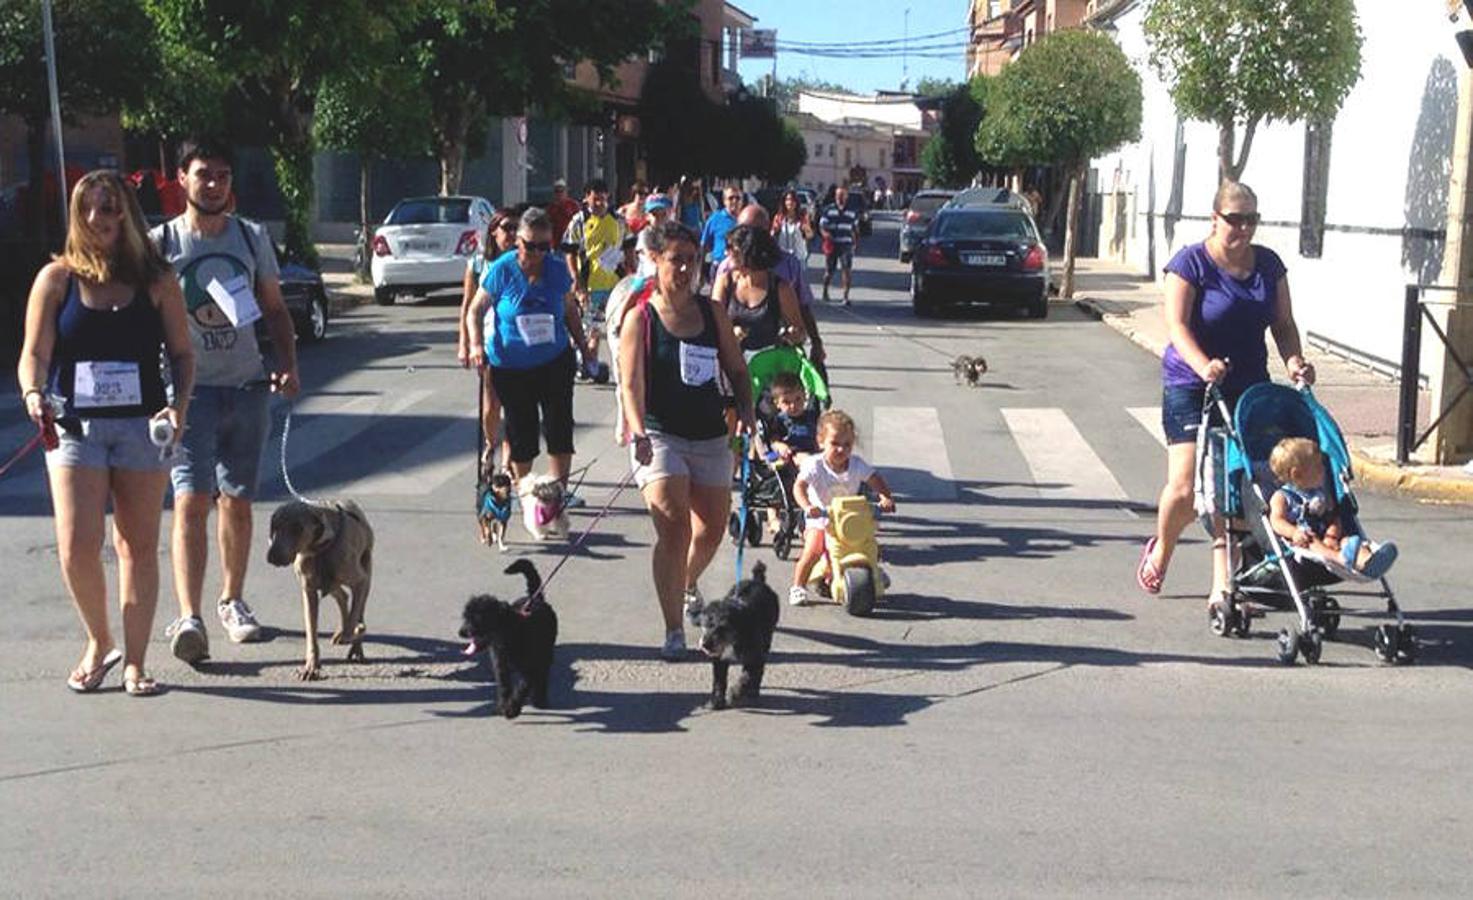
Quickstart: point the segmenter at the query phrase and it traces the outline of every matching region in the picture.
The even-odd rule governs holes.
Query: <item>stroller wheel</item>
[[[1382,624],[1375,629],[1373,640],[1373,648],[1376,655],[1383,663],[1394,664],[1397,660],[1397,653],[1399,641],[1399,633],[1395,626],[1390,624]]]
[[[1338,632],[1341,619],[1339,612],[1341,608],[1336,598],[1321,595],[1313,598],[1312,607],[1316,614],[1315,618],[1323,634],[1324,640],[1333,640]]]
[[[1235,637],[1241,638],[1245,638],[1249,636],[1251,629],[1251,615],[1249,610],[1239,606],[1236,610],[1236,620],[1232,632]]]
[[[790,557],[792,541],[792,535],[785,521],[773,537],[773,548],[778,559],[785,561]]]
[[[756,511],[749,510],[747,516],[745,532],[745,536],[747,541],[750,546],[755,547],[760,546],[763,532],[763,524],[762,519]]]
[[[1236,612],[1219,603],[1214,603],[1209,610],[1209,623],[1212,633],[1220,637],[1228,637],[1233,633],[1235,624],[1234,620],[1237,618]]]
[[[729,536],[735,544],[739,544],[743,538],[742,520],[739,511],[732,511],[729,516],[728,529]]]
[[[1277,658],[1283,665],[1293,665],[1300,649],[1300,636],[1297,626],[1289,626],[1284,628],[1279,632],[1277,640]]]
[[[1299,640],[1299,646],[1300,652],[1307,664],[1312,665],[1318,664],[1321,656],[1323,637],[1320,631],[1316,629],[1312,630],[1302,635]]]

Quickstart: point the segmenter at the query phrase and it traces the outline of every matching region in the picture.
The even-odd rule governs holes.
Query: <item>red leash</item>
[[[37,433],[24,444],[0,469],[0,477],[6,475],[12,467],[43,442],[45,435],[44,430],[38,429]]]
[[[540,596],[544,596],[547,585],[551,583],[559,571],[578,550],[595,529],[599,522],[607,516],[618,497],[633,481],[634,472],[632,468],[618,484],[594,519],[565,553],[544,580],[536,595],[528,598],[527,608],[523,615],[530,615],[531,602]]]

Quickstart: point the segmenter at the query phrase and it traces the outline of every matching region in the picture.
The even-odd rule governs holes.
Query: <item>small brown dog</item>
[[[988,369],[985,359],[979,356],[959,355],[951,364],[956,384],[961,384],[964,380],[970,387],[977,387]]]
[[[342,628],[331,636],[333,645],[351,644],[346,661],[364,661],[361,640],[365,632],[364,613],[372,579],[373,530],[361,509],[354,502],[310,503],[294,500],[277,508],[271,518],[268,563],[280,567],[292,565],[301,583],[307,648],[305,663],[299,676],[303,681],[320,678],[320,659],[317,632],[319,602],[323,593],[331,593],[340,609]],[[351,609],[346,593],[352,592]]]

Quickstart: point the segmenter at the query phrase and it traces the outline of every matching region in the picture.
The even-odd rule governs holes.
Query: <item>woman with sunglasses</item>
[[[515,250],[498,256],[486,269],[467,316],[471,363],[489,367],[490,379],[501,406],[510,453],[509,467],[514,480],[528,475],[540,449],[539,433],[545,437],[552,476],[566,483],[573,453],[573,387],[575,356],[569,337],[587,347],[570,273],[562,257],[554,251],[551,222],[546,211],[535,207],[525,210],[518,223]]]
[[[651,248],[657,259],[655,286],[642,301],[627,305],[620,328],[619,359],[621,404],[632,449],[635,477],[649,509],[656,533],[652,564],[657,597],[664,620],[665,638],[660,653],[667,660],[678,660],[687,654],[682,605],[700,597],[696,582],[715,555],[724,534],[730,505],[733,458],[718,377],[722,373],[733,387],[740,426],[749,435],[754,427],[754,414],[750,378],[725,308],[696,295],[701,248],[697,233],[679,222],[666,222],[650,232]]]
[[[72,192],[65,251],[38,273],[29,296],[18,378],[28,418],[59,439],[46,455],[62,575],[86,631],[87,646],[65,685],[78,694],[96,691],[114,666],[123,663],[124,691],[131,696],[151,696],[160,690],[143,668],[158,597],[160,521],[173,453],[184,430],[194,383],[195,363],[182,289],[171,268],[147,236],[145,220],[131,188],[113,171],[95,171],[83,177]],[[119,651],[111,638],[107,608],[107,575],[101,558],[109,503],[113,512],[112,535],[118,563],[123,649]],[[172,391],[166,388],[161,363],[167,359]],[[63,400],[64,410],[54,410],[47,397]]]
[[[507,207],[497,211],[488,225],[482,252],[473,254],[468,261],[463,286],[463,299],[458,324],[458,344],[457,357],[462,367],[471,367],[471,340],[466,318],[486,268],[500,256],[514,249],[520,214],[528,207],[524,204],[516,207]],[[480,397],[481,425],[485,441],[485,451],[479,466],[484,470],[488,461],[492,458],[501,416],[501,406],[493,387],[489,369],[482,367],[480,371]],[[508,467],[510,455],[509,443],[503,442],[500,463],[503,468]]]
[[[644,181],[636,179],[631,188],[631,196],[629,201],[617,211],[624,220],[630,234],[636,234],[643,230],[649,222],[644,207],[646,201],[650,195],[650,189]]]
[[[1193,475],[1196,438],[1208,383],[1216,384],[1231,411],[1246,388],[1270,379],[1264,331],[1271,332],[1290,379],[1314,383],[1314,368],[1304,360],[1284,264],[1274,251],[1251,242],[1260,218],[1256,195],[1243,183],[1224,182],[1214,200],[1211,234],[1203,242],[1183,247],[1166,266],[1165,309],[1170,344],[1163,357],[1162,424],[1168,446],[1168,478],[1160,496],[1156,533],[1145,544],[1137,569],[1138,585],[1149,594],[1158,594],[1181,533],[1193,519]],[[1213,578],[1209,604],[1216,602],[1227,588],[1229,564],[1221,523],[1216,524],[1213,546]]]

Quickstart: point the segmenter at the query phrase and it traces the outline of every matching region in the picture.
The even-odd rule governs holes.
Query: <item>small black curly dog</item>
[[[692,624],[705,629],[700,642],[702,651],[712,660],[713,677],[711,707],[717,710],[758,698],[774,632],[779,618],[780,603],[776,594],[766,583],[766,566],[759,562],[754,565],[751,577],[736,584],[722,600],[688,608],[687,615]],[[733,662],[741,664],[742,670],[735,684],[728,689],[728,669]]]
[[[541,578],[531,560],[519,559],[505,569],[506,574],[523,574],[527,584],[527,594],[514,603],[507,603],[489,595],[472,596],[466,603],[459,635],[472,641],[470,652],[484,649],[490,652],[495,675],[497,692],[496,711],[509,719],[517,718],[527,700],[539,708],[548,708],[548,687],[558,628],[556,613],[541,594]]]

